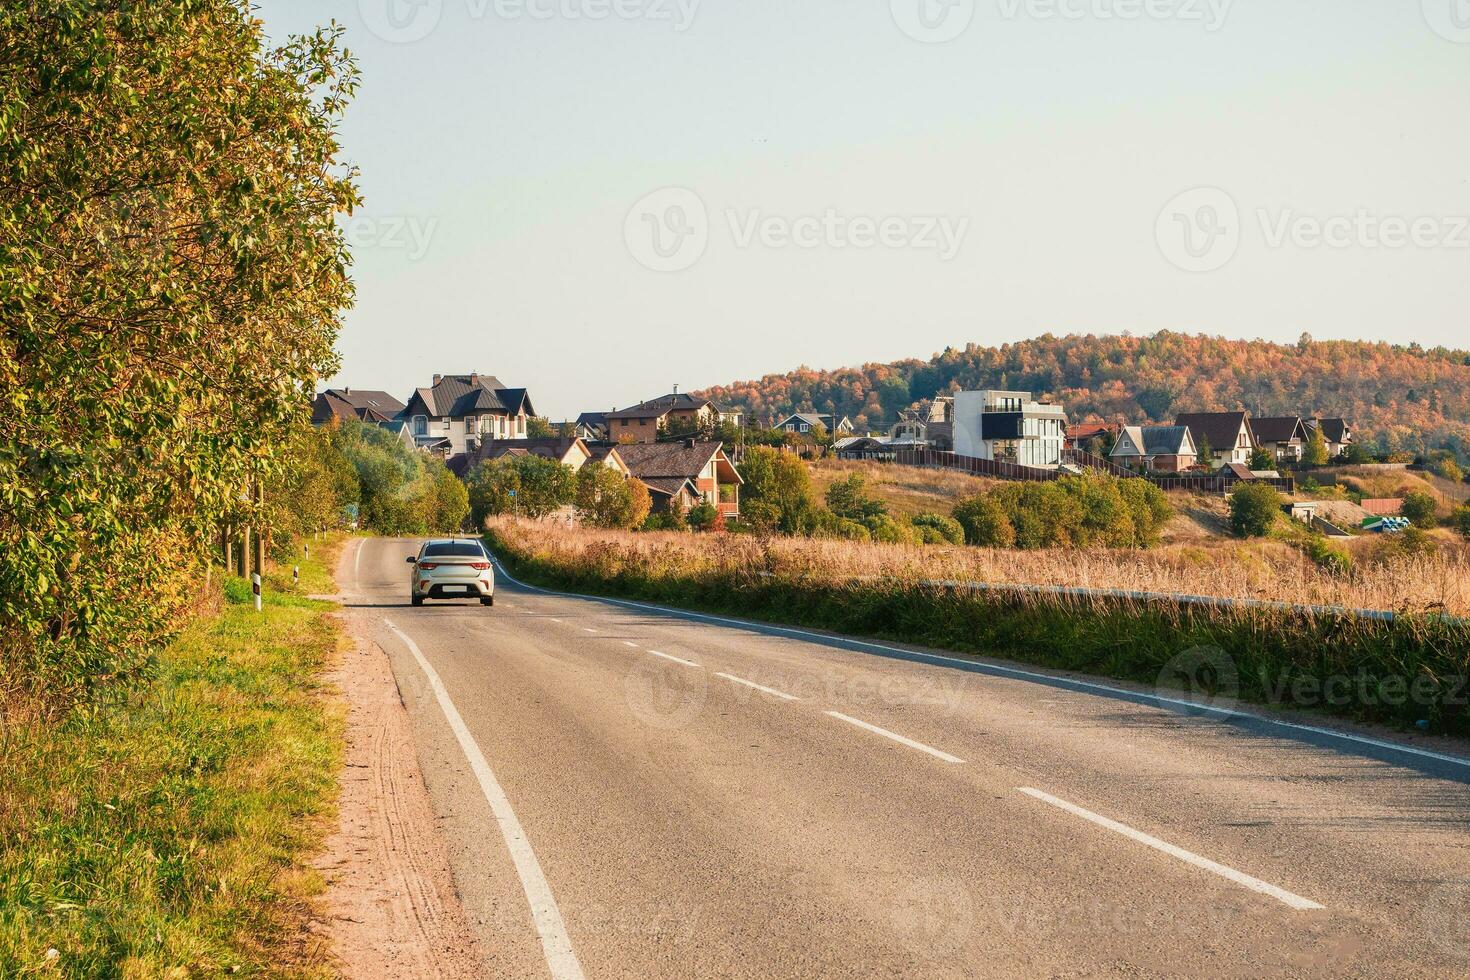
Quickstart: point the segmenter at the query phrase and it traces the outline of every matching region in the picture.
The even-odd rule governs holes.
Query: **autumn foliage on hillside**
[[[1417,452],[1446,447],[1470,457],[1470,352],[1351,341],[1315,341],[1305,335],[1295,346],[1163,332],[1150,336],[1045,336],[996,348],[968,345],[962,350],[950,348],[928,361],[912,360],[829,371],[809,369],[711,388],[702,393],[724,406],[742,408],[759,423],[795,411],[833,412],[852,416],[860,429],[885,427],[910,403],[956,390],[990,388],[1025,390],[1063,401],[1073,421],[1165,422],[1180,412],[1245,409],[1258,416],[1291,415],[1345,417],[1358,427],[1358,435],[1384,452]]]

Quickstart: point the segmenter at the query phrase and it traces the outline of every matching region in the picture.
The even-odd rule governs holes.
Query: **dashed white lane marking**
[[[637,649],[639,648],[638,644],[634,643],[630,641],[624,641],[624,645],[630,648]]]
[[[797,701],[802,700],[793,695],[773,689],[737,676],[725,673],[716,673],[716,676],[754,689],[779,698],[790,701]]]
[[[583,631],[589,633],[594,633],[599,632],[595,629],[591,628],[583,628]]]
[[[940,759],[953,764],[963,764],[964,760],[934,748],[879,727],[835,711],[827,711],[826,714],[873,733],[882,736]]]
[[[692,668],[698,668],[700,665],[691,661],[656,651],[649,650],[649,653],[653,656],[674,662]]]
[[[1325,906],[1193,853],[1033,788],[1018,788],[1019,792],[1046,803],[1192,865],[1211,872],[1252,890],[1270,896],[1296,910],[1321,910]]]
[[[443,713],[465,754],[498,823],[529,903],[535,928],[541,941],[546,962],[554,980],[584,980],[584,974],[573,949],[561,913],[531,845],[496,777],[452,701],[442,681],[413,640],[386,619],[385,624],[409,649],[424,673]]]
[[[556,618],[552,617],[549,621],[559,624],[563,622],[561,619]]]

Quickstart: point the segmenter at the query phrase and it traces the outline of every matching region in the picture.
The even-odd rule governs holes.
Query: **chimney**
[[[673,394],[677,397],[679,390],[679,385],[675,384],[673,387]]]
[[[442,380],[442,375],[437,373],[433,375],[433,386],[439,385]]]
[[[470,374],[469,382],[472,387],[478,387],[480,384],[480,377],[477,372]]]
[[[693,437],[685,440],[685,449],[692,449],[696,448],[696,441]]]

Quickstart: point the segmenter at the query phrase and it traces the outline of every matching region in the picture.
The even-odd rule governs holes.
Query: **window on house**
[[[413,431],[416,436],[426,436],[427,432],[428,422],[427,417],[423,416],[415,416],[413,420]]]

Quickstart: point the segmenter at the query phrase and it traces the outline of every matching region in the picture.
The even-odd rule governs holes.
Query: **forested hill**
[[[860,427],[885,428],[912,402],[961,389],[993,388],[1026,390],[1063,401],[1073,421],[1163,422],[1184,411],[1245,409],[1257,415],[1343,416],[1386,451],[1419,451],[1447,446],[1470,456],[1470,352],[1350,341],[1315,341],[1305,335],[1295,346],[1163,332],[1152,336],[1046,336],[997,348],[968,345],[962,350],[950,348],[928,361],[912,360],[830,371],[807,369],[709,389],[702,393],[722,405],[743,408],[760,423],[793,411],[812,410],[850,415]]]

